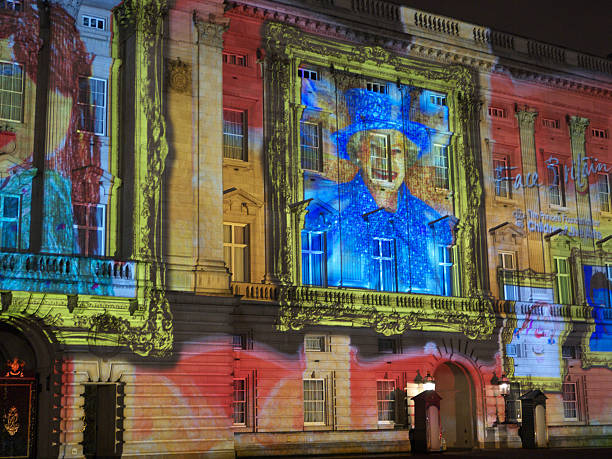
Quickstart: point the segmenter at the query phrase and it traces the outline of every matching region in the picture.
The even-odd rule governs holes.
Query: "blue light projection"
[[[590,350],[594,352],[612,352],[612,283],[607,275],[606,267],[583,265],[584,274],[585,290],[588,304],[593,308],[592,312],[595,323],[595,329],[590,338],[589,342]]]
[[[450,135],[439,136],[440,127],[445,132],[448,125],[448,109],[444,106],[423,108],[420,97],[412,101],[410,91],[393,88],[386,94],[358,88],[348,88],[337,97],[338,107],[333,104],[335,89],[322,81],[314,82],[303,80],[302,101],[307,108],[327,109],[333,113],[331,123],[322,123],[323,144],[326,149],[323,171],[304,171],[304,199],[312,199],[305,222],[305,231],[325,232],[327,263],[320,268],[327,279],[327,285],[407,292],[437,294],[450,293],[448,274],[442,267],[443,255],[454,242],[453,231],[457,221],[452,213],[438,205],[437,209],[411,191],[412,184],[429,194],[441,194],[434,187],[432,178],[436,165],[431,155],[433,143],[446,147]],[[419,120],[436,120],[428,125],[413,121],[417,112]],[[313,123],[313,110],[303,118]],[[419,176],[424,183],[407,183]],[[441,169],[448,174],[447,161]]]

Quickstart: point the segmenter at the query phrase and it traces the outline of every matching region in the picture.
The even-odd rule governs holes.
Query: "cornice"
[[[538,67],[528,61],[520,62],[521,54],[516,51],[515,37],[480,27],[423,13],[415,13],[415,25],[425,29],[423,35],[419,36],[390,29],[377,29],[365,24],[346,25],[347,19],[338,19],[338,12],[334,15],[309,11],[308,17],[296,6],[259,2],[256,7],[252,2],[231,0],[225,3],[226,11],[231,10],[230,14],[268,21],[274,21],[296,26],[304,32],[340,41],[369,46],[379,46],[390,52],[408,57],[414,57],[447,65],[458,64],[469,66],[483,72],[509,75],[513,78],[529,82],[606,98],[612,97],[612,78],[609,84],[599,84],[581,75],[559,75],[559,69]],[[563,63],[566,59],[564,50],[528,40],[528,54],[542,65],[548,62],[566,67],[566,72],[575,68]],[[495,55],[486,47],[496,47],[501,53],[515,58],[514,63],[510,58],[501,56],[509,62],[500,63],[500,56]],[[470,26],[473,43],[467,43],[466,38],[458,38],[459,32]],[[600,59],[586,55],[578,54],[578,62],[600,61]],[[397,15],[391,14],[384,18],[387,24]],[[324,5],[330,2],[317,2]],[[359,14],[355,15],[355,19],[359,19]]]

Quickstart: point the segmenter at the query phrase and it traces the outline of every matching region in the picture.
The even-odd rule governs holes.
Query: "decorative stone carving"
[[[584,117],[576,116],[570,116],[568,120],[570,131],[570,135],[573,141],[584,144],[585,140],[585,135],[586,129],[589,124],[589,119]]]
[[[192,68],[190,64],[182,62],[180,59],[174,60],[167,59],[166,63],[167,69],[167,79],[169,87],[173,90],[185,94],[190,94],[192,87]]]
[[[194,16],[193,18],[194,24],[197,30],[197,42],[205,45],[222,49],[223,47],[223,33],[229,28],[229,18],[222,17],[218,18],[213,14],[209,15],[208,21],[205,21],[198,19],[194,11]]]

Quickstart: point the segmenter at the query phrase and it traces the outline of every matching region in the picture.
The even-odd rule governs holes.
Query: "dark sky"
[[[536,0],[390,0],[414,8],[460,19],[469,22],[490,27],[499,31],[503,31],[599,56],[604,57],[612,53],[612,0],[560,0],[556,1]]]

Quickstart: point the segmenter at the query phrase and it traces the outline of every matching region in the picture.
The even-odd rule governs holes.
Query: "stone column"
[[[217,22],[212,14],[208,20],[200,20],[194,16],[194,29],[196,53],[196,126],[194,186],[196,198],[196,233],[194,238],[196,242],[195,293],[214,293],[229,294],[230,278],[224,262],[223,249],[223,145],[222,122],[223,104],[222,55],[223,43],[222,36],[228,25],[228,20],[222,18]]]
[[[537,112],[524,109],[516,112],[515,115],[518,121],[519,127],[523,182],[526,186],[522,191],[524,199],[525,210],[531,210],[535,211],[539,214],[541,210],[541,205],[538,181],[536,180],[538,171],[537,164],[535,141],[535,120],[538,114]],[[541,273],[545,271],[544,262],[544,251],[543,234],[535,232],[527,232],[527,241],[529,268],[536,272]],[[519,266],[519,269],[524,269],[528,267]],[[528,186],[530,183],[537,183],[533,186]],[[527,179],[532,176],[533,181]]]

